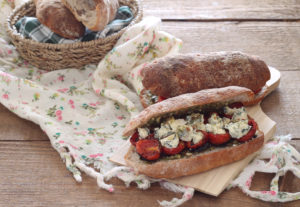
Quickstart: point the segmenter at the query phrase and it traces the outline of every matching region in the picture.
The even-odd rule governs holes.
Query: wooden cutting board
[[[199,191],[210,195],[217,196],[225,189],[228,185],[248,164],[258,153],[250,155],[244,159],[230,164],[213,169],[209,171],[194,175],[168,180],[170,182],[186,186],[192,187]],[[249,107],[247,107],[247,111],[251,117],[255,119],[258,125],[265,135],[265,142],[274,136],[276,128],[276,123],[267,116],[262,110],[259,104]],[[127,152],[130,145],[129,140],[110,158],[110,161],[122,165],[126,165],[124,158],[124,156]],[[269,67],[271,74],[271,79],[267,83],[270,90],[267,92],[270,93],[278,87],[280,80],[280,72],[274,68]]]

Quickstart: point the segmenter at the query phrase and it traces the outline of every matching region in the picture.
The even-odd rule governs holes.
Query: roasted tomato
[[[244,106],[243,103],[239,102],[236,102],[229,104],[229,107],[232,108],[240,108]]]
[[[160,102],[166,99],[166,98],[162,96],[158,96],[158,102]]]
[[[159,141],[156,139],[140,139],[136,144],[136,150],[139,155],[145,159],[151,161],[156,160],[160,157],[161,153],[161,147]]]
[[[208,133],[208,139],[210,143],[216,145],[220,145],[225,143],[229,141],[230,139],[230,135],[227,131],[225,134],[220,134]]]
[[[137,130],[130,138],[130,141],[132,145],[136,146],[136,143],[139,139],[139,135]]]
[[[185,143],[182,141],[181,140],[176,148],[172,148],[162,147],[162,152],[166,155],[174,155],[180,153],[185,147]]]
[[[187,142],[187,147],[190,149],[195,149],[202,146],[206,143],[207,143],[208,139],[208,133],[204,131],[199,130],[199,133],[200,131],[203,135],[202,141],[201,139],[198,143],[194,144],[193,141],[191,141]]]
[[[249,120],[248,123],[248,125],[252,126],[252,127],[247,134],[242,137],[239,139],[237,140],[240,142],[245,142],[249,140],[255,135],[257,128],[257,123],[253,120]]]

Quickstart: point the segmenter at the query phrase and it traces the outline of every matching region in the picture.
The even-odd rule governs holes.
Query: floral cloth
[[[287,171],[293,172],[296,177],[300,178],[300,153],[293,147],[287,142],[291,139],[291,135],[286,136],[276,137],[265,145],[262,151],[258,157],[250,164],[246,167],[236,180],[233,181],[230,187],[234,187],[237,186],[241,188],[243,192],[252,197],[260,199],[266,201],[279,202],[283,202],[296,200],[300,199],[300,192],[295,193],[283,192],[279,191],[278,181],[279,183],[279,177],[284,175]],[[270,184],[270,191],[254,191],[250,190],[251,185],[253,176],[254,176],[255,172],[274,173],[276,174],[272,180]],[[267,162],[264,160],[270,160]]]
[[[160,30],[160,18],[149,17],[125,32],[114,48],[98,65],[88,65],[80,69],[65,69],[49,72],[37,69],[22,59],[18,54],[13,46],[8,44],[5,40],[1,39],[0,44],[0,102],[10,110],[25,119],[31,120],[40,126],[48,136],[52,145],[58,152],[64,161],[68,170],[73,173],[75,179],[80,183],[82,171],[96,179],[99,186],[111,192],[114,190],[112,186],[104,182],[113,176],[118,177],[128,184],[133,181],[137,183],[139,188],[145,189],[149,187],[151,182],[157,182],[157,180],[150,179],[145,176],[135,176],[131,169],[124,167],[117,167],[112,163],[108,159],[120,145],[125,142],[126,138],[122,136],[122,131],[132,115],[136,114],[142,109],[136,92],[141,91],[141,85],[140,69],[156,57],[177,53],[181,47],[181,40]],[[175,191],[184,193],[184,197],[175,202],[183,202],[192,197],[193,188],[179,188]],[[177,185],[163,184],[169,188]],[[170,203],[174,205],[174,200]]]

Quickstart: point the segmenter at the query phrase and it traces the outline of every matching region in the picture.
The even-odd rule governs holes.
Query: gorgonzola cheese
[[[149,134],[149,129],[147,128],[138,128],[139,137],[143,139],[147,137]]]
[[[202,140],[204,136],[203,133],[199,132],[193,132],[191,135],[192,139],[194,144],[196,144]]]
[[[226,125],[225,128],[228,129],[229,133],[233,139],[234,138],[238,139],[240,138],[247,134],[251,128],[251,127],[252,126],[248,125],[248,121],[242,120],[243,121],[233,122],[232,122]]]
[[[163,147],[170,148],[175,148],[177,147],[179,143],[179,139],[177,135],[176,134],[172,134],[166,137],[167,138],[160,139],[160,142]]]

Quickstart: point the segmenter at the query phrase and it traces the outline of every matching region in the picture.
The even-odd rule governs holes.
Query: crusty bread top
[[[202,90],[195,93],[183,94],[182,95],[167,99],[161,102],[152,105],[148,107],[136,116],[132,118],[125,128],[123,132],[123,136],[128,136],[134,133],[135,129],[142,126],[146,124],[153,118],[159,117],[172,112],[183,111],[187,110],[194,107],[219,102],[247,102],[251,101],[254,97],[254,93],[249,89],[241,87],[235,86],[229,86],[229,87],[210,89]]]
[[[83,24],[77,20],[71,12],[64,5],[61,1],[62,0],[35,0],[36,10],[36,16],[41,23],[46,26],[53,32],[65,38],[70,39],[75,39],[83,36],[85,32],[85,28]]]
[[[270,72],[268,67],[262,60],[255,56],[236,51],[229,51],[225,52],[216,52],[204,54],[191,53],[189,54],[178,54],[176,55],[163,57],[155,60],[143,68],[142,73],[143,78],[142,82],[144,87],[152,92],[152,94],[165,97],[165,98],[172,97],[182,94],[196,92],[203,89],[224,87],[234,85],[248,88],[255,92],[259,91],[266,83],[270,78]]]
[[[90,30],[95,31],[99,31],[103,30],[106,25],[115,18],[119,4],[118,0],[84,0],[86,1],[78,0],[61,0],[64,4],[67,8],[68,7],[77,19],[77,20],[81,22]]]

